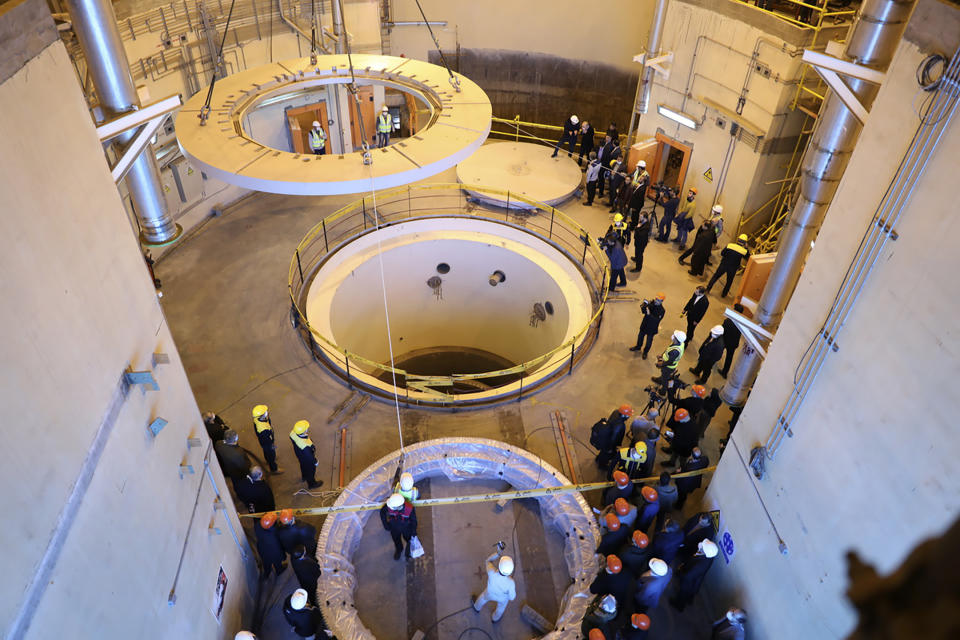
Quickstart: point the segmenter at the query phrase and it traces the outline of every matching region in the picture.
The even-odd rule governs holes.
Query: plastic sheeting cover
[[[418,443],[405,448],[403,470],[411,473],[418,480],[442,475],[452,481],[489,478],[505,480],[516,490],[571,484],[567,478],[536,455],[505,443],[487,439],[443,438]],[[539,498],[543,522],[565,536],[564,556],[572,583],[563,596],[555,628],[543,640],[576,640],[579,636],[580,623],[590,600],[589,586],[598,571],[598,557],[595,552],[601,534],[589,507],[578,491]],[[353,600],[357,582],[356,572],[351,560],[359,544],[366,522],[376,511],[329,515],[319,535],[317,556],[322,572],[318,585],[318,601],[328,625],[340,640],[376,640],[374,636],[361,622]],[[391,492],[401,453],[397,451],[382,458],[366,469],[345,488],[334,505],[354,505],[384,502]]]

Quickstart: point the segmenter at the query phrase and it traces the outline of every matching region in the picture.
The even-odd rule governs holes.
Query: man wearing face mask
[[[651,301],[644,300],[641,305],[641,309],[643,316],[638,333],[637,342],[635,346],[630,348],[631,351],[640,351],[642,348],[642,358],[646,360],[654,336],[658,333],[660,323],[665,314],[665,310],[662,304],[665,298],[664,294],[660,293]]]
[[[694,330],[705,314],[709,305],[709,301],[706,295],[706,289],[702,286],[697,286],[693,294],[685,306],[681,315],[686,316],[687,324],[684,348],[692,341]]]

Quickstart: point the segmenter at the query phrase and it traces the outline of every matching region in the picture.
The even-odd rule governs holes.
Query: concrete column
[[[66,0],[74,30],[84,54],[89,71],[101,105],[106,115],[115,116],[140,108],[139,102],[110,0]],[[149,144],[130,168],[125,179],[141,229],[141,241],[147,244],[166,244],[176,239],[180,231],[168,211],[160,179],[159,171],[152,148]],[[120,150],[135,137],[137,130],[132,130],[116,138],[115,143]]]

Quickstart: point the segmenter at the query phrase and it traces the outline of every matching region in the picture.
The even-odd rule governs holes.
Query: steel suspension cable
[[[441,49],[438,41],[432,29],[419,0],[415,0],[424,22],[433,41],[440,58],[449,75],[449,81],[457,93],[461,91],[459,80],[456,78],[451,70]]]
[[[217,54],[216,60],[213,60],[213,73],[206,97],[204,105],[201,109],[199,115],[201,126],[205,126],[206,121],[209,116],[211,102],[215,84],[218,76],[218,70],[223,58],[223,52],[236,0],[231,0],[230,7],[224,29],[223,36]]]

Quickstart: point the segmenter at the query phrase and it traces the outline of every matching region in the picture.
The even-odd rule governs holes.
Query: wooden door
[[[360,115],[363,121],[363,127],[368,139],[368,144],[373,148],[376,144],[376,118],[377,112],[375,107],[372,87],[367,86],[357,88],[360,102]],[[349,112],[353,147],[358,150],[361,148],[361,130],[358,119],[356,102],[351,95]]]
[[[327,137],[327,152],[330,153],[330,133],[329,129],[326,102],[322,101],[312,104],[294,108],[288,108],[286,112],[287,122],[294,153],[312,153],[309,143],[308,136],[313,121],[319,121]]]
[[[675,149],[683,153],[683,158],[677,175],[676,184],[665,185],[679,189],[684,185],[689,164],[692,152],[692,147],[658,132],[655,137],[660,144],[658,150],[656,162],[656,167],[658,171],[660,166],[666,161],[666,156],[668,152],[668,147]],[[652,176],[659,175],[653,171],[650,171]]]

